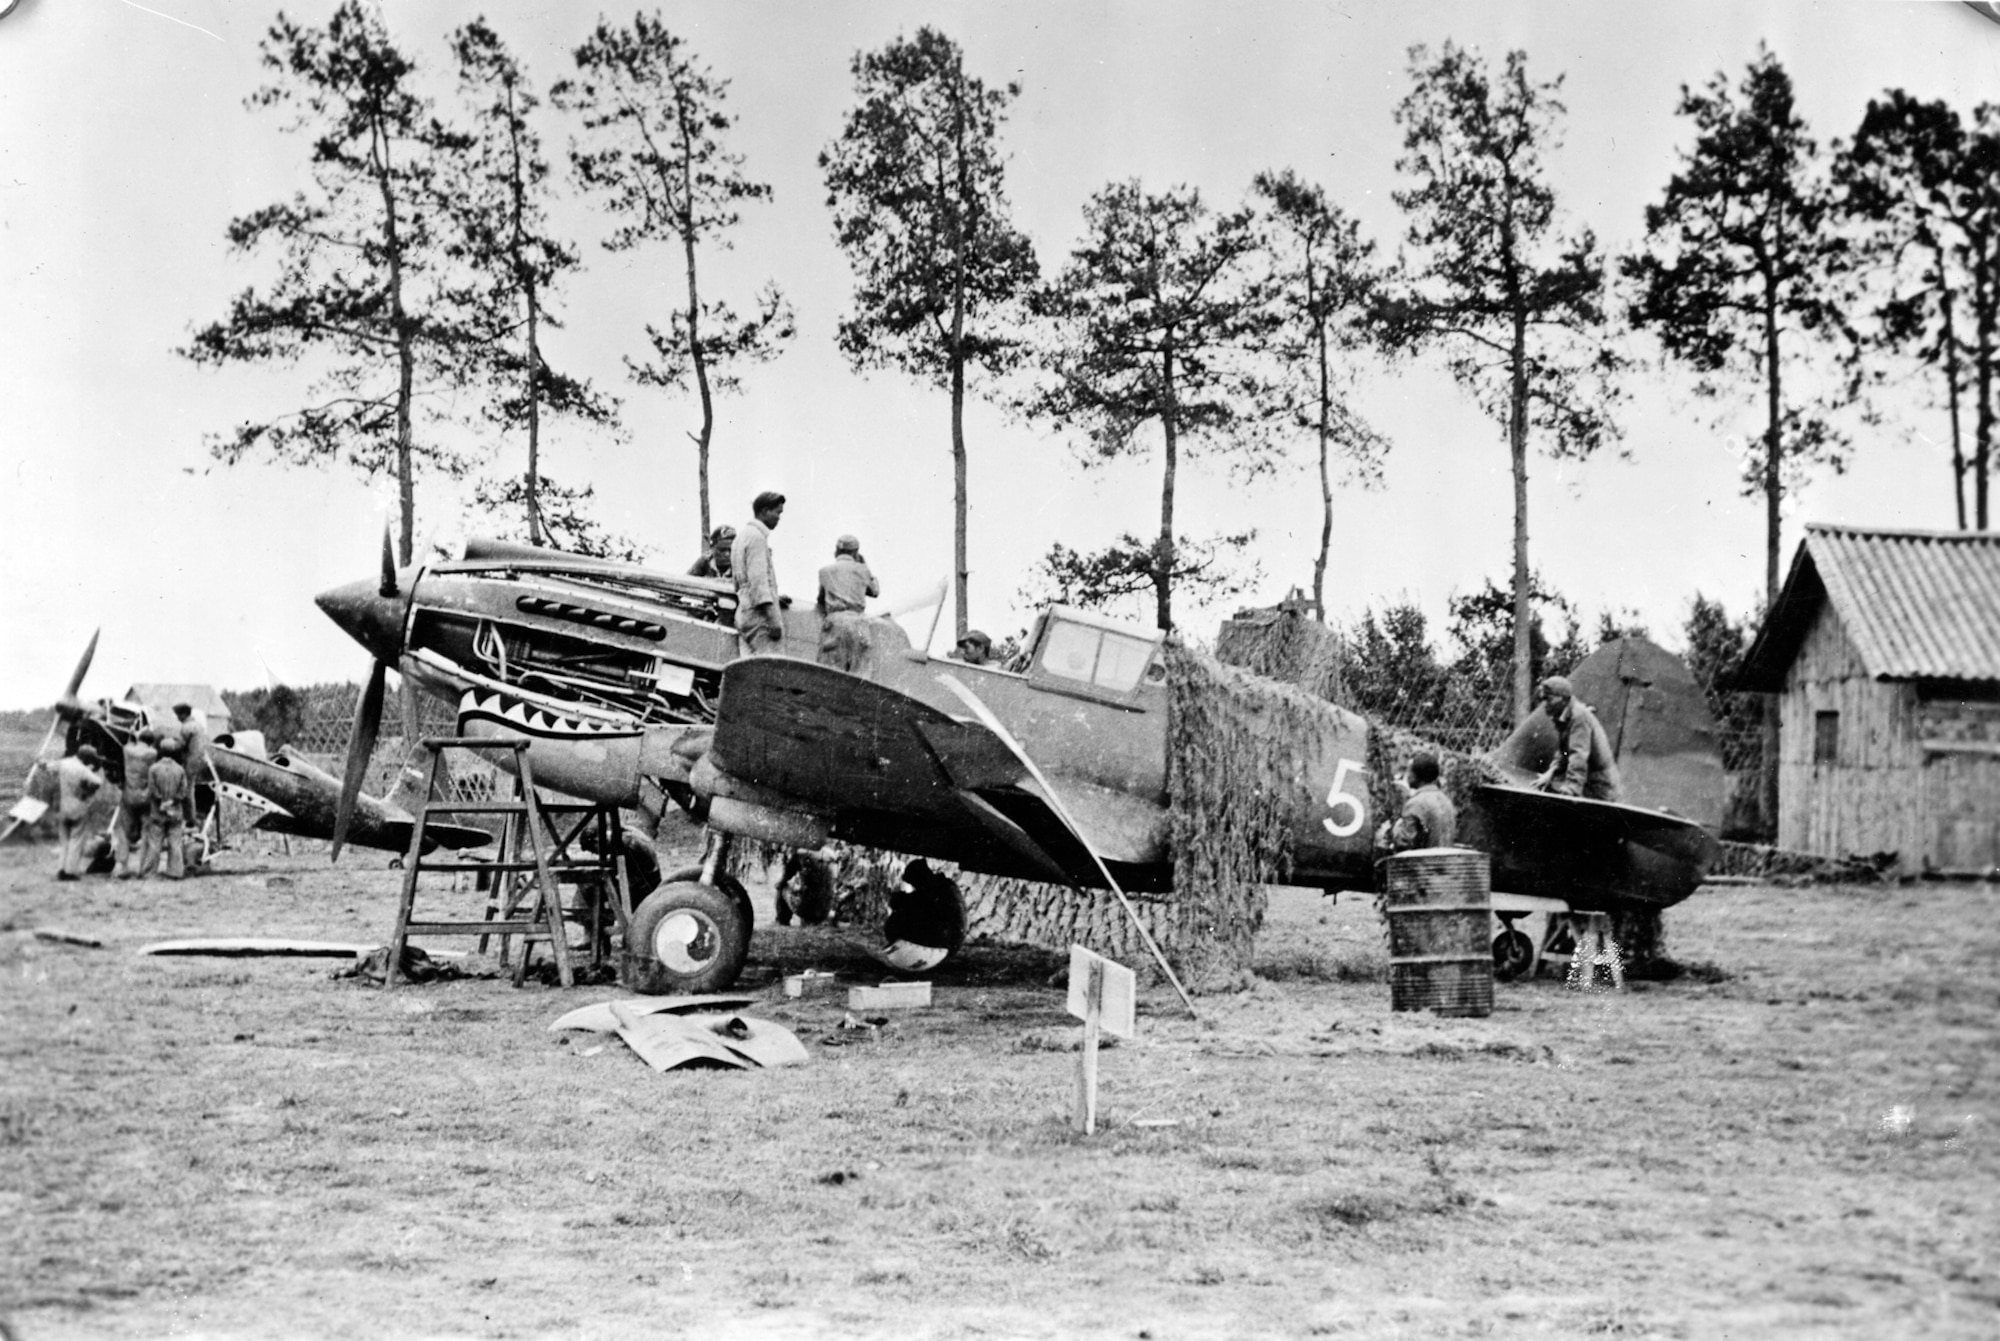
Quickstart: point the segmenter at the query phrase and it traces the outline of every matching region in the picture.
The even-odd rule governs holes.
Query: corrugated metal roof
[[[1877,679],[2000,680],[2000,533],[1913,531],[1810,525],[1782,591],[1755,642],[1739,680],[1746,687],[1777,688],[1823,594],[1831,604],[1869,673]]]

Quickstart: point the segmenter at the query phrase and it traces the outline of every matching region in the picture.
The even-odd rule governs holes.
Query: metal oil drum
[[[1431,1010],[1447,1016],[1487,1016],[1492,1012],[1494,991],[1489,863],[1485,853],[1462,848],[1427,848],[1402,852],[1387,858],[1384,906],[1388,924],[1392,1010],[1398,1011]]]

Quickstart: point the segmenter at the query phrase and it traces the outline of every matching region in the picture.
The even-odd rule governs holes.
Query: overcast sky
[[[730,87],[734,146],[775,193],[710,260],[709,292],[739,301],[774,279],[797,306],[799,339],[720,408],[713,475],[719,520],[740,520],[753,493],[775,487],[792,499],[775,547],[783,586],[805,597],[837,534],[858,533],[891,601],[937,582],[952,564],[948,401],[899,377],[849,373],[832,342],[852,281],[834,242],[816,161],[852,99],[850,57],[929,23],[958,40],[979,77],[1023,86],[1004,135],[1015,218],[1052,272],[1077,240],[1083,201],[1109,181],[1136,176],[1152,189],[1192,183],[1219,207],[1239,204],[1257,170],[1289,167],[1322,184],[1387,253],[1399,245],[1394,105],[1408,91],[1407,48],[1451,39],[1497,60],[1522,47],[1534,77],[1565,77],[1566,145],[1550,158],[1561,207],[1615,253],[1632,249],[1689,133],[1673,110],[1681,84],[1740,73],[1766,41],[1793,75],[1803,116],[1821,140],[1852,134],[1868,99],[1893,86],[1969,108],[2000,93],[2000,29],[1959,4],[1139,3],[717,3],[662,5],[661,14]],[[232,0],[22,0],[0,27],[0,707],[50,702],[94,627],[104,636],[85,694],[115,694],[134,680],[210,682],[224,688],[357,677],[365,659],[310,603],[314,592],[372,571],[394,484],[327,470],[213,463],[204,436],[299,402],[309,369],[200,369],[172,351],[268,270],[226,248],[228,220],[306,187],[304,142],[243,101],[263,80],[258,45],[276,8]],[[1632,611],[1672,646],[1697,589],[1742,612],[1762,598],[1763,506],[1741,497],[1731,443],[1761,430],[1753,398],[1720,427],[1676,375],[1642,371],[1624,416],[1629,460],[1531,464],[1531,562],[1585,612]],[[1439,369],[1419,364],[1365,375],[1359,404],[1394,441],[1383,490],[1340,494],[1328,605],[1337,620],[1408,598],[1442,621],[1447,598],[1510,572],[1511,501],[1504,436]],[[545,445],[547,474],[597,485],[604,521],[656,547],[661,565],[680,569],[697,553],[691,401],[626,383],[619,359],[642,350],[645,323],[666,324],[683,280],[669,248],[606,254],[602,217],[570,207],[558,222],[584,249],[588,271],[570,285],[551,359],[624,398],[625,442],[562,429]],[[1067,443],[980,406],[970,414],[972,621],[999,637],[1028,623],[1014,596],[1051,542],[1087,547],[1157,526],[1158,459],[1085,473]],[[1953,525],[1945,420],[1914,396],[1888,425],[1860,432],[1850,473],[1816,478],[1796,501],[1784,536],[1787,562],[1805,520],[1942,529]],[[1310,581],[1320,514],[1309,449],[1289,475],[1246,489],[1197,464],[1181,473],[1180,521],[1195,536],[1256,525],[1261,604]],[[452,111],[443,35],[482,13],[543,85],[561,76],[599,12],[588,5],[387,0],[386,21]],[[419,481],[418,534],[444,544],[474,530],[453,485]],[[1210,637],[1221,612],[1177,610],[1190,632]],[[285,5],[296,20],[323,24],[331,3]],[[543,135],[559,154],[571,128],[550,114]],[[505,470],[520,470],[521,443],[493,442]]]

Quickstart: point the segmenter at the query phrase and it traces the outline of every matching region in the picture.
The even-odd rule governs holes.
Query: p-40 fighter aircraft
[[[1166,802],[1167,704],[1161,635],[1060,605],[1041,618],[1020,671],[930,659],[891,620],[871,620],[872,651],[857,675],[782,656],[734,660],[733,599],[721,585],[515,547],[481,547],[461,563],[396,571],[319,596],[321,607],[377,658],[354,737],[364,761],[380,719],[382,671],[392,662],[426,691],[457,702],[460,734],[527,741],[537,781],[583,799],[629,807],[654,787],[682,803],[714,833],[811,850],[835,840],[953,862],[965,870],[1069,885],[1167,894],[1174,888]],[[1670,906],[1697,888],[1716,850],[1714,840],[1694,821],[1632,806],[1490,785],[1460,819],[1462,840],[1490,854],[1494,888],[1587,910]],[[641,991],[715,991],[733,980],[746,958],[750,931],[747,901],[718,886],[721,844],[714,844],[702,871],[667,880],[636,910],[630,947]],[[1329,705],[1330,721],[1298,783],[1307,799],[1288,838],[1292,882],[1332,889],[1370,887],[1374,860],[1366,720]],[[817,647],[809,616],[787,630],[796,647]]]

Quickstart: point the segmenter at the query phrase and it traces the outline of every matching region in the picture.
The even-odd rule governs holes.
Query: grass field
[[[1554,978],[1502,986],[1491,1018],[1453,1021],[1390,1012],[1376,917],[1366,900],[1279,891],[1254,990],[1206,1000],[1197,1025],[1167,995],[1147,998],[1138,1040],[1103,1056],[1103,1128],[1085,1139],[1065,1122],[1074,1063],[1051,954],[977,945],[940,975],[933,1008],[896,1014],[878,1033],[841,1030],[838,1000],[783,1001],[775,980],[799,966],[867,967],[838,933],[759,927],[746,987],[815,1054],[796,1071],[654,1074],[614,1040],[548,1033],[550,1019],[613,989],[556,990],[484,978],[385,991],[330,979],[323,961],[144,959],[133,948],[166,935],[254,934],[379,941],[392,921],[396,877],[374,855],[334,873],[318,861],[230,854],[222,872],[182,884],[53,883],[48,848],[0,848],[0,1314],[18,1338],[198,1336],[804,1337],[1995,1337],[2000,1327],[2000,892],[1989,886],[1734,888],[1702,892],[1668,919],[1672,952],[1717,972],[1617,993],[1569,993]],[[102,936],[102,950],[37,939],[50,926]]]

